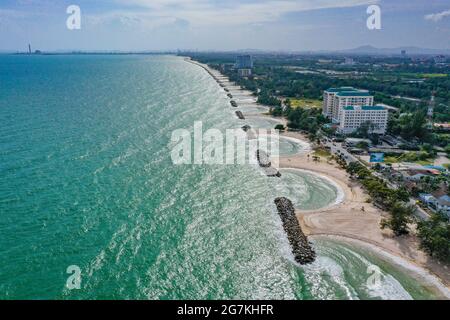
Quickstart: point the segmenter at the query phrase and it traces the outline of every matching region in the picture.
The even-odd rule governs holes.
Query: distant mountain
[[[366,46],[362,46],[352,49],[339,51],[348,54],[360,54],[383,55],[390,55],[401,54],[402,50],[405,50],[407,54],[422,55],[420,54],[430,54],[434,55],[441,54],[450,55],[450,49],[433,49],[414,47],[409,47],[387,48],[378,48],[368,45],[364,45]]]

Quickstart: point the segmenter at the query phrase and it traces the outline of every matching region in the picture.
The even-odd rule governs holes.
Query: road
[[[352,162],[358,162],[370,170],[373,175],[381,179],[386,182],[389,187],[394,189],[398,189],[399,187],[397,184],[393,183],[386,178],[380,173],[374,171],[363,162],[359,159],[350,153],[345,149],[341,143],[327,141],[323,144],[327,147],[329,147],[331,152],[336,155],[342,155],[347,163],[348,164]],[[418,205],[417,204],[417,200],[411,197],[409,200],[409,204],[416,207],[415,213],[416,217],[422,220],[427,220],[430,218],[429,214]]]

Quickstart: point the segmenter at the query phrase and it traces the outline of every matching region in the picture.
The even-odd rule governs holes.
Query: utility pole
[[[428,108],[427,114],[428,118],[428,124],[430,129],[434,128],[433,127],[433,121],[435,102],[435,91],[433,91],[432,94]]]

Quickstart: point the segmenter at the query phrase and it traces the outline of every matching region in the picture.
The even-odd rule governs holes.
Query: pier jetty
[[[275,199],[275,203],[277,207],[277,209],[282,221],[283,227],[288,237],[292,250],[295,259],[299,264],[304,265],[314,262],[317,255],[302,230],[300,226],[297,218],[295,214],[295,210],[293,204],[289,199],[282,197]]]

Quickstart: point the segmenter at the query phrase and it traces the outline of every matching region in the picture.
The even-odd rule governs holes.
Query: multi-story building
[[[341,91],[337,93],[334,97],[332,108],[332,121],[335,123],[339,123],[341,120],[341,114],[344,107],[357,106],[373,106],[374,102],[374,98],[368,91],[360,90],[355,91]]]
[[[238,69],[238,75],[241,77],[250,77],[252,74],[252,69]]]
[[[241,55],[236,57],[236,66],[235,64],[236,69],[252,69],[253,67],[253,60],[251,55]]]
[[[388,110],[381,106],[374,106],[371,105],[367,106],[347,106],[343,107],[340,113],[340,118],[338,130],[339,132],[344,134],[348,134],[352,133],[362,126],[362,124],[366,123],[370,123],[369,130],[372,133],[383,135],[386,133],[388,118]]]
[[[352,87],[342,87],[340,88],[331,88],[325,91],[324,90],[323,101],[323,115],[329,118],[332,118],[333,114],[333,109],[334,99],[337,93],[342,92],[353,92],[358,91],[358,90]]]
[[[362,90],[356,89],[352,87],[343,87],[339,88],[331,88],[325,91],[324,90],[323,107],[323,115],[331,119],[334,123],[338,123],[340,120],[340,113],[343,107],[350,106],[372,106],[374,102],[374,97],[366,90]]]

